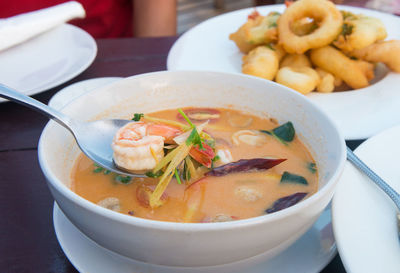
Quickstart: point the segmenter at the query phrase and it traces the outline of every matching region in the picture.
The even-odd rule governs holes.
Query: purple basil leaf
[[[256,170],[266,170],[271,168],[277,165],[286,160],[287,159],[271,159],[257,158],[252,159],[242,159],[238,161],[229,163],[215,168],[205,174],[207,176],[223,176],[231,173],[240,172],[246,172]]]
[[[302,192],[298,192],[296,193],[285,197],[279,198],[281,199],[276,200],[272,206],[265,211],[268,213],[272,213],[289,207],[294,205],[303,199],[308,193]]]

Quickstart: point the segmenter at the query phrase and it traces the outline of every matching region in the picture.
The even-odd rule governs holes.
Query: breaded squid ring
[[[340,33],[343,20],[342,15],[332,2],[325,0],[299,0],[290,5],[281,16],[278,20],[279,41],[287,52],[301,54],[308,50],[308,49],[321,47],[330,44],[338,35]],[[299,36],[294,33],[291,28],[292,23],[306,17],[313,18],[320,26],[310,34],[302,36]]]
[[[360,59],[371,62],[381,62],[388,66],[392,70],[396,72],[400,73],[400,40],[391,40],[389,41],[383,41],[375,43],[365,48],[358,50],[352,51],[351,55]]]
[[[276,51],[271,49],[266,46],[260,46],[250,51],[248,55],[243,56],[242,72],[251,75],[259,77],[270,80],[273,80],[278,70],[279,66],[279,57]]]
[[[284,67],[278,70],[275,81],[276,82],[291,88],[303,94],[306,94],[314,90],[319,83],[320,79],[318,73],[313,69],[309,67]]]
[[[324,47],[311,50],[310,54],[310,58],[313,64],[317,67],[321,68],[337,77],[341,78],[344,82],[354,89],[362,88],[368,86],[369,82],[367,77],[356,61],[351,59],[338,50],[329,45]]]

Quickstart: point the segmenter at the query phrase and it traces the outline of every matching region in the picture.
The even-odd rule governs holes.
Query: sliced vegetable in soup
[[[96,165],[82,154],[78,158],[72,173],[72,190],[86,199],[106,208],[132,216],[164,221],[183,222],[216,222],[238,220],[276,212],[302,201],[318,190],[318,172],[317,165],[306,148],[296,135],[294,123],[288,121],[280,125],[273,119],[253,115],[232,109],[192,108],[185,108],[148,113],[132,113],[132,122],[126,125],[117,132],[112,145],[114,152],[114,160],[118,167],[136,173],[140,172],[146,174],[147,178],[130,178],[112,173]]]

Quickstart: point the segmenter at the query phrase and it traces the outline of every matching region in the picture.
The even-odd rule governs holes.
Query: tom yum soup
[[[227,109],[214,109],[187,108],[175,110],[168,110],[145,114],[137,113],[133,115],[133,121],[118,131],[113,142],[114,160],[119,167],[136,173],[141,172],[146,174],[147,178],[133,178],[117,175],[97,166],[82,154],[78,158],[72,174],[72,190],[84,198],[101,206],[126,214],[149,219],[178,222],[216,222],[243,219],[275,212],[293,205],[315,193],[318,187],[318,173],[316,165],[309,152],[296,135],[294,125],[289,121],[280,125],[273,119],[264,118],[235,110]]]

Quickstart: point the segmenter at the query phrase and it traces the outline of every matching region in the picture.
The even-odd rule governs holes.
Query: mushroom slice
[[[258,191],[249,187],[243,186],[239,186],[234,190],[234,194],[238,197],[245,201],[250,202],[254,202],[258,200],[262,197],[262,193],[261,193]]]
[[[210,220],[212,221],[210,222],[226,222],[236,220],[233,217],[225,214],[218,214]]]
[[[252,130],[242,130],[235,132],[232,136],[232,140],[235,145],[239,145],[241,142],[249,145],[256,146],[261,146],[266,143],[267,143],[268,140],[266,135],[259,132],[260,131]]]
[[[105,208],[118,212],[122,211],[121,210],[120,206],[120,202],[118,198],[114,197],[108,197],[106,198],[101,200],[96,204],[98,205]]]

